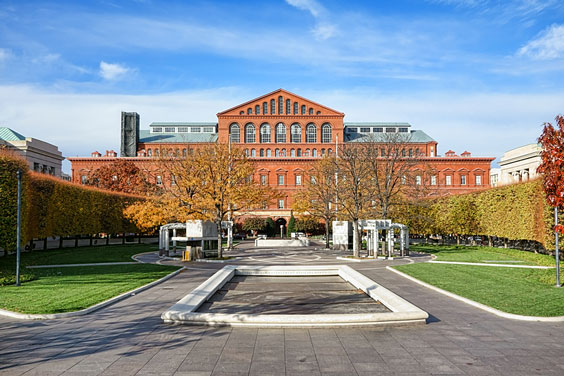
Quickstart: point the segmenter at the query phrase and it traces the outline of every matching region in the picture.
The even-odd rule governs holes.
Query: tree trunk
[[[110,234],[107,234],[106,237],[106,245],[109,245],[110,238]]]
[[[329,239],[329,230],[330,232],[329,225],[329,220],[326,219],[325,222],[325,237],[326,235],[325,244],[325,248],[328,249],[330,248]]]
[[[122,239],[122,244],[125,244],[126,242],[126,234],[124,233],[122,233],[123,238]]]
[[[353,222],[353,256],[356,257],[360,257],[360,246],[361,240],[358,233],[359,224],[358,223],[358,219],[354,219]]]
[[[92,246],[93,246],[93,237],[91,233],[89,236],[89,245]]]
[[[457,242],[457,246],[461,245],[460,244],[460,235],[457,234],[456,236]]]
[[[62,249],[63,247],[63,240],[64,242],[62,234],[59,238],[59,248]]]
[[[43,250],[47,250],[48,246],[48,239],[46,236],[43,240]]]
[[[223,257],[222,250],[222,246],[221,227],[221,220],[217,221],[216,220],[217,232],[217,237],[218,241],[217,248],[217,252],[218,258],[222,258]]]

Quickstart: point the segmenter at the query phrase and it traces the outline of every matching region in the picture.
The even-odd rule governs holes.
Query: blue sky
[[[271,1],[127,1],[0,1],[0,125],[58,145],[65,156],[88,155],[93,151],[119,148],[119,111],[139,111],[143,127],[153,121],[214,121],[217,112],[281,87],[346,113],[345,121],[407,121],[439,141],[439,153],[452,149],[459,153],[469,149],[475,155],[499,157],[508,149],[536,141],[542,125],[564,111],[564,1],[500,1],[478,0],[384,1],[281,0]]]

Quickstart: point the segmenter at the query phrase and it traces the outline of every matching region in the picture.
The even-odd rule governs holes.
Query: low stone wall
[[[305,238],[298,238],[294,239],[255,239],[255,247],[306,247],[310,245],[309,239]]]

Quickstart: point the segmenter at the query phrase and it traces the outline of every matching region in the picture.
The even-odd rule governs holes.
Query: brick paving
[[[0,318],[0,375],[269,375],[554,375],[564,375],[564,323],[543,323],[516,321],[501,318],[427,289],[384,269],[390,261],[349,265],[430,313],[429,324],[409,327],[337,329],[260,329],[165,325],[160,318],[161,313],[224,265],[191,263],[191,268],[162,284],[91,314],[75,318],[45,321],[28,321]],[[329,256],[320,251],[305,251],[303,258],[296,249],[296,258],[288,258],[288,263],[316,259],[315,263],[335,262],[333,254]]]

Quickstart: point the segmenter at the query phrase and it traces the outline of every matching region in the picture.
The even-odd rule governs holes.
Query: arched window
[[[301,141],[301,127],[299,124],[295,123],[291,125],[291,142],[294,143],[300,143]]]
[[[259,155],[260,157],[264,157],[264,149],[260,149]]]
[[[252,114],[252,108],[248,108],[247,113],[247,114],[251,115],[249,114]]]
[[[299,111],[299,107],[298,102],[294,102],[294,109],[293,113],[296,115],[297,115]]]
[[[286,141],[286,129],[284,124],[282,123],[278,123],[276,127],[276,143],[285,143]]]
[[[249,154],[249,150],[247,149],[245,149],[245,154],[248,158]]]
[[[148,157],[152,157],[152,149],[148,149],[147,151],[147,155]]]
[[[157,149],[159,148],[155,149],[155,156],[158,157],[159,157],[159,149]]]
[[[269,124],[265,123],[261,125],[260,130],[260,142],[263,143],[270,143],[271,141],[271,129]]]
[[[245,143],[255,143],[256,141],[256,137],[255,126],[251,123],[250,123],[245,126]]]
[[[184,148],[182,151],[182,156],[185,157],[187,156],[187,149]]]
[[[256,150],[255,149],[251,149],[251,157],[256,157]]]
[[[312,149],[312,157],[317,157],[317,149],[313,148],[315,149]]]
[[[275,149],[275,157],[279,157],[279,149]]]
[[[282,157],[286,157],[286,150],[284,147],[282,150],[281,148],[280,155]]]
[[[260,105],[256,105],[255,108],[255,114],[258,115],[260,114]]]
[[[278,99],[278,114],[281,115],[285,112],[283,112],[284,108],[284,101],[282,96],[279,96]]]
[[[309,108],[309,115],[313,115],[314,113],[314,109],[313,108]]]
[[[244,115],[245,114],[244,111],[240,111],[240,115]]]
[[[321,156],[324,156],[325,154],[325,150],[323,147],[321,150]]]
[[[286,101],[286,114],[289,115],[291,114],[291,101],[292,100],[288,99]]]
[[[332,155],[333,152],[331,148],[330,147],[327,151],[328,155]]]
[[[268,114],[268,104],[267,102],[263,102],[263,114],[266,115]]]
[[[230,129],[230,138],[232,143],[240,143],[240,128],[238,124],[234,123],[235,124],[231,124]]]
[[[296,150],[292,149],[290,151],[290,157],[295,157],[295,151]]]
[[[266,152],[266,157],[271,157],[271,149],[267,149]]]
[[[275,99],[271,99],[270,104],[270,114],[272,115],[276,114],[275,110],[276,103]]]
[[[301,108],[301,115],[305,115],[306,113],[306,105],[302,105]]]
[[[313,123],[311,123],[307,125],[306,130],[306,142],[309,143],[316,143],[316,136],[317,132],[316,127]]]
[[[301,148],[298,148],[297,151],[297,157],[301,157],[302,156],[302,152]]]
[[[322,127],[322,143],[331,143],[332,137],[332,132],[330,124],[325,123]]]
[[[305,150],[305,154],[303,154],[307,157],[311,156],[310,155],[310,149],[309,148]]]

